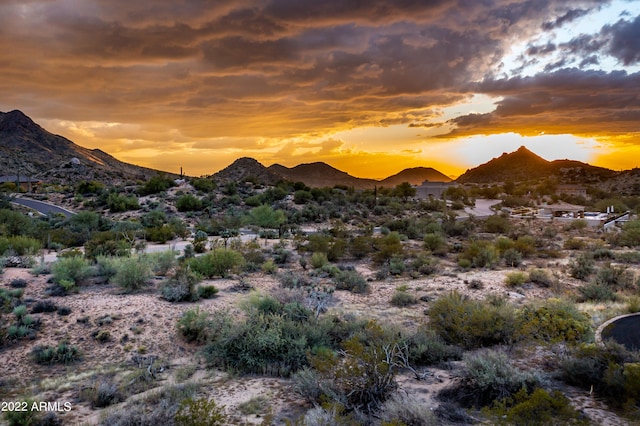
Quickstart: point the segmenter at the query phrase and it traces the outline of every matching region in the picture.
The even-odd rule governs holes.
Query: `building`
[[[29,192],[35,192],[38,186],[42,183],[40,180],[32,178],[28,176],[7,175],[3,176],[0,176],[0,186],[7,184],[14,184],[17,188],[18,186],[20,191]]]
[[[579,196],[585,198],[587,197],[587,191],[586,187],[580,185],[568,184],[559,184],[556,188],[556,195],[560,195]]]
[[[542,215],[555,218],[584,218],[585,208],[584,206],[573,205],[568,203],[563,202],[559,202],[555,204],[541,205]]]
[[[430,199],[428,198],[442,199],[445,191],[450,187],[454,185],[452,182],[436,182],[424,181],[423,183],[415,187],[416,191],[415,197],[418,199]]]

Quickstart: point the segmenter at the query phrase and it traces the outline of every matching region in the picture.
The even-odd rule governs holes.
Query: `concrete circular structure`
[[[640,351],[640,313],[635,313],[631,314],[623,315],[611,319],[600,325],[596,331],[596,343],[602,343],[607,340],[611,339],[624,346],[629,350],[636,351]]]

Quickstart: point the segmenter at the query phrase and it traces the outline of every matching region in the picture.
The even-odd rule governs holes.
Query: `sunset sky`
[[[252,157],[267,165],[278,163],[288,166],[321,160],[359,177],[382,178],[408,167],[427,166],[453,176],[523,144],[546,159],[571,158],[619,170],[640,166],[640,0],[364,0],[180,0],[0,0],[0,111],[21,110],[45,128],[88,148],[99,148],[121,160],[172,172],[183,170],[190,175],[212,174],[242,156]]]

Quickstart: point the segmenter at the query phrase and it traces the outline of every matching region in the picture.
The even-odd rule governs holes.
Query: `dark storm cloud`
[[[552,21],[547,21],[542,24],[542,29],[548,31],[560,27],[577,19],[589,13],[589,10],[581,9],[573,9],[568,11],[563,15],[559,17]]]
[[[535,134],[543,129],[547,133],[564,134],[601,135],[640,131],[637,120],[640,116],[640,100],[637,94],[637,89],[640,85],[640,73],[630,74],[619,72],[585,71],[577,69],[563,69],[555,72],[541,74],[531,77],[506,79],[482,82],[476,89],[483,93],[502,98],[494,112],[480,116],[472,113],[449,121],[458,127],[445,137],[513,131],[528,135]]]
[[[626,65],[632,64],[640,62],[640,14],[632,21],[621,20],[612,26],[608,26],[603,29],[603,33],[611,36],[611,41],[609,47],[609,53],[620,60]]]
[[[542,26],[555,29],[604,4],[601,0],[564,1],[560,0],[440,0],[362,1],[322,0],[307,3],[297,0],[210,0],[137,2],[129,0],[61,0],[0,3],[0,76],[4,109],[26,108],[37,116],[70,120],[95,120],[139,123],[142,127],[166,125],[194,138],[234,136],[292,136],[354,126],[422,123],[434,117],[424,117],[414,110],[428,111],[468,98],[470,91],[504,97],[503,111],[525,102],[519,108],[524,110],[535,91],[521,81],[522,97],[506,94],[489,84],[507,84],[495,79],[503,57],[513,41],[525,40],[539,33]],[[607,45],[604,38],[577,39],[563,47],[551,42],[529,46],[529,64],[562,50],[566,57],[549,69],[561,67],[580,55],[585,65],[597,63],[596,55],[610,46],[611,52],[629,63],[637,61],[637,50],[619,41],[638,30],[636,22],[620,21],[607,30]],[[495,115],[485,122],[474,116],[453,122],[463,130],[495,123]],[[486,85],[468,85],[485,77]]]

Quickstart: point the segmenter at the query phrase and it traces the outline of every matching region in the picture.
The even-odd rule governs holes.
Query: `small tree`
[[[249,223],[267,229],[279,229],[279,236],[281,236],[281,227],[286,221],[286,216],[283,210],[275,210],[268,205],[264,204],[250,210],[248,218]],[[265,237],[265,246],[266,244],[266,235]]]

